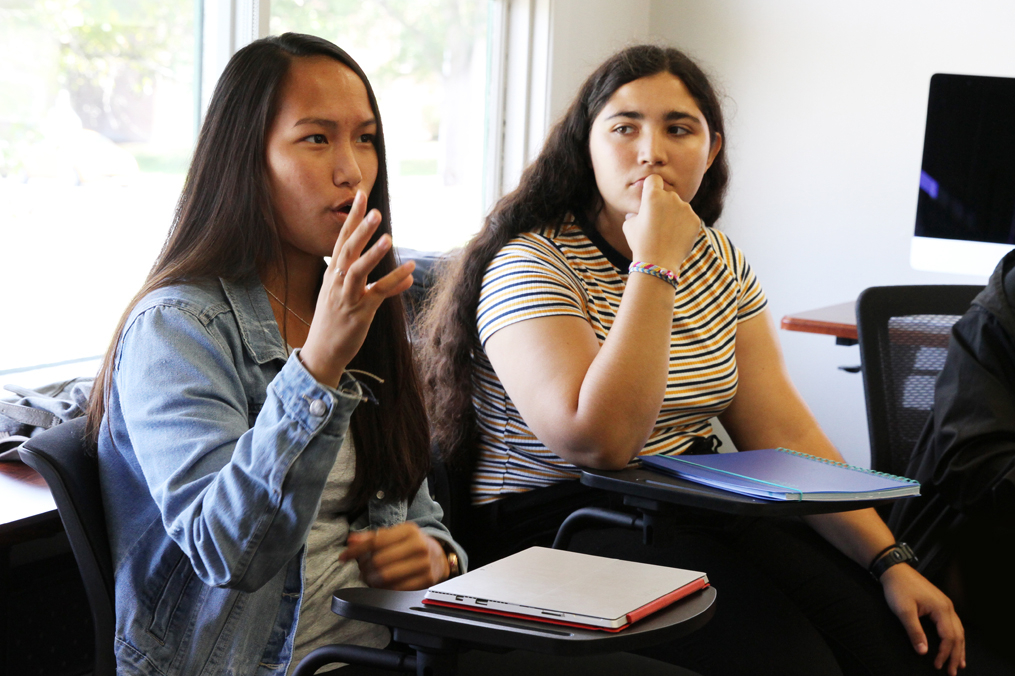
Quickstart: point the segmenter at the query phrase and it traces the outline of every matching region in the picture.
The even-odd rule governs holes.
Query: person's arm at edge
[[[766,311],[740,323],[737,330],[736,351],[739,376],[738,392],[729,408],[719,417],[738,449],[744,450],[783,447],[842,462],[843,458],[822,431],[788,376],[770,311]],[[950,600],[912,567],[905,563],[895,565],[883,574],[881,581],[889,606],[902,622],[917,652],[926,653],[928,643],[919,621],[921,615],[931,615],[941,639],[941,647],[935,659],[935,666],[940,669],[947,662],[949,673],[953,676],[965,665],[964,631]],[[807,522],[829,542],[865,569],[877,553],[895,542],[894,536],[872,508],[854,511],[806,517]]]

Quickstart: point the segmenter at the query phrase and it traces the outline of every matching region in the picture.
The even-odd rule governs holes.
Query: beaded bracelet
[[[658,278],[670,284],[674,289],[678,288],[678,281],[677,274],[670,270],[656,265],[639,261],[635,261],[630,264],[629,269],[629,273],[634,273],[636,272],[650,275]]]

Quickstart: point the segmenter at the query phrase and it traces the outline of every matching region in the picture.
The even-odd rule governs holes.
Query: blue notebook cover
[[[705,455],[673,456],[654,455],[641,457],[641,461],[646,468],[677,476],[686,480],[746,495],[773,500],[816,500],[820,501],[884,499],[919,495],[920,483],[907,478],[874,471],[785,449],[779,448]]]

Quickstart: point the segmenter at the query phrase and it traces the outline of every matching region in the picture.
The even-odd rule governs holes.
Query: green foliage
[[[0,75],[0,86],[11,95],[0,109],[0,173],[7,175],[20,169],[22,152],[40,137],[39,126],[59,89],[67,89],[75,110],[89,127],[108,134],[110,130],[137,130],[152,115],[150,102],[158,79],[192,78],[194,50],[194,0],[0,0],[0,55],[17,70]]]
[[[33,30],[36,34],[49,36],[58,43],[60,52],[57,85],[72,90],[86,83],[101,88],[109,86],[109,79],[125,69],[133,71],[139,76],[133,79],[139,92],[151,87],[155,74],[172,77],[177,73],[190,74],[193,61],[193,28],[194,0],[4,0],[0,6],[0,23],[17,22],[20,30]]]
[[[130,0],[45,0],[46,16],[52,23],[61,45],[61,84],[72,91],[86,84],[107,88],[115,77],[125,70],[133,71],[138,77],[131,79],[138,93],[151,90],[156,73],[172,78],[179,72],[190,73],[193,51],[193,0]]]
[[[159,152],[155,153],[142,149],[131,149],[131,153],[137,161],[140,171],[146,173],[160,173],[185,175],[192,159],[192,153],[185,150],[178,150],[174,152]]]

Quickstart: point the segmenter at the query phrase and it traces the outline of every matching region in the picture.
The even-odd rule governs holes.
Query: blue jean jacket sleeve
[[[453,538],[450,532],[441,521],[443,514],[441,506],[431,498],[426,479],[409,505],[405,520],[415,522],[425,532],[445,545],[451,546],[458,555],[460,571],[465,572],[468,568],[468,560],[467,553]]]
[[[359,387],[351,377],[337,390],[318,384],[293,353],[269,386],[262,405],[254,416],[242,376],[234,361],[242,357],[225,332],[216,331],[212,323],[186,306],[157,305],[135,315],[124,334],[114,376],[125,421],[141,472],[159,509],[165,529],[189,559],[198,577],[207,584],[252,591],[263,585],[300,551],[315,518],[325,481],[347,431],[350,416],[359,401]]]

